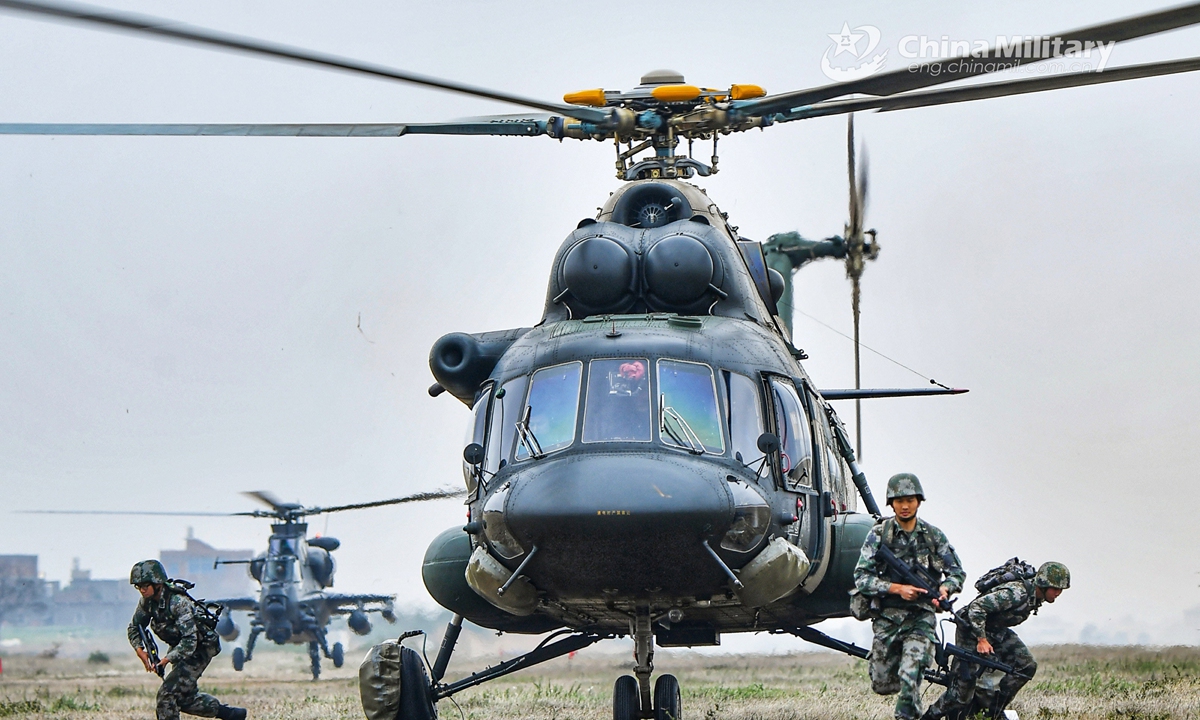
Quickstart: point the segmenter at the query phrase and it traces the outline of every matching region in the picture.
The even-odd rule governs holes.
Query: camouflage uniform
[[[214,630],[197,621],[192,601],[165,585],[156,597],[140,599],[126,634],[135,650],[143,647],[138,631],[139,626],[149,626],[153,633],[171,646],[165,657],[173,665],[157,693],[156,720],[178,720],[181,712],[203,717],[217,717],[222,707],[217,698],[198,691],[198,680],[214,656],[220,653],[220,642]]]
[[[1022,623],[1043,604],[1037,597],[1033,585],[1018,580],[1002,584],[977,598],[958,613],[969,625],[965,628],[960,626],[956,634],[956,644],[971,650],[975,649],[978,639],[986,636],[993,649],[995,660],[1009,665],[1019,672],[1030,677],[1036,673],[1037,664],[1027,647],[1010,628]],[[930,709],[928,718],[966,718],[981,711],[990,716],[999,716],[1028,680],[1004,674],[998,683],[993,681],[994,673],[979,676],[959,658],[955,658],[950,669],[956,679]]]
[[[905,532],[893,517],[874,525],[865,540],[854,573],[856,590],[864,596],[872,598],[877,607],[872,624],[874,638],[870,655],[870,674],[873,692],[883,695],[898,694],[894,717],[903,720],[914,720],[922,715],[920,688],[925,671],[933,662],[934,646],[937,641],[934,609],[927,599],[906,601],[897,595],[887,594],[893,580],[887,566],[874,558],[880,545],[886,543],[900,560],[926,569],[933,578],[943,578],[940,584],[951,594],[961,591],[965,575],[956,552],[940,529],[918,518],[912,532]]]

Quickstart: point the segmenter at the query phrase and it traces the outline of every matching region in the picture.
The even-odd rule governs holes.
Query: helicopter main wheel
[[[400,709],[396,720],[436,720],[437,715],[436,707],[432,699],[431,684],[421,657],[413,649],[401,647],[401,680]]]
[[[235,647],[232,653],[232,665],[235,671],[242,672],[245,662],[245,651],[240,647]]]
[[[677,678],[669,674],[664,674],[657,679],[654,691],[654,714],[655,720],[679,720],[681,713],[681,693]]]
[[[632,676],[626,675],[618,678],[614,684],[613,699],[613,720],[637,720],[641,717],[640,698],[640,692],[637,680]]]
[[[344,649],[342,644],[339,642],[333,645],[330,655],[335,668],[341,668],[344,662]]]

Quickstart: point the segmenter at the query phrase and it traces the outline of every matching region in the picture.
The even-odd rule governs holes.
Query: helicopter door
[[[844,459],[838,450],[828,415],[831,411],[827,405],[817,398],[809,396],[818,420],[814,425],[814,430],[820,437],[819,443],[822,449],[820,474],[823,487],[831,493],[835,511],[839,513],[854,512],[858,509],[854,494],[850,492],[850,473]]]
[[[794,499],[798,521],[789,526],[789,539],[810,555],[819,547],[821,524],[819,494],[820,490],[813,473],[813,446],[808,414],[791,381],[771,376],[768,381],[770,387],[775,431],[781,441],[779,463],[776,468],[782,488]]]

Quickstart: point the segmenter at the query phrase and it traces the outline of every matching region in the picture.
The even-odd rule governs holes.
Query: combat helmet
[[[1063,590],[1070,588],[1070,572],[1064,564],[1051,561],[1042,564],[1038,569],[1034,579],[1034,585],[1043,588],[1055,588]]]
[[[908,473],[899,473],[890,478],[887,485],[886,501],[889,503],[894,499],[902,497],[915,496],[921,501],[925,500],[923,489],[918,478],[914,474]]]
[[[135,564],[131,569],[130,580],[130,585],[155,584],[168,584],[168,579],[167,574],[163,565],[157,560],[145,560]]]

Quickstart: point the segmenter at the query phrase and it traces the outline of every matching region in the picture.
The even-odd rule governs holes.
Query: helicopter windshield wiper
[[[685,447],[693,454],[702,454],[706,451],[698,436],[683,417],[672,407],[665,404],[665,395],[660,395],[660,431],[664,432],[678,444]],[[672,421],[678,425],[678,431],[672,428],[668,421]]]
[[[531,416],[531,406],[527,406],[523,418],[516,423],[516,428],[519,441],[527,450],[533,459],[539,459],[545,455],[536,437],[533,432],[529,427],[529,423]]]

